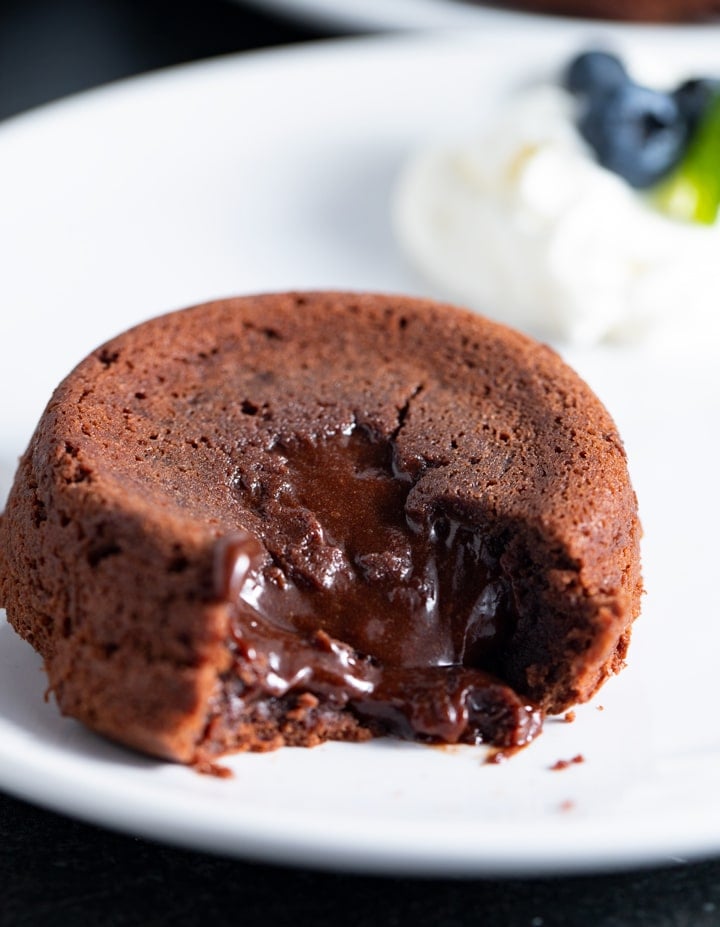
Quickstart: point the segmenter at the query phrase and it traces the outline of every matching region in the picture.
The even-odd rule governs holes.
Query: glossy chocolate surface
[[[256,511],[265,536],[241,530],[219,542],[217,584],[220,597],[231,603],[238,673],[242,678],[249,664],[255,674],[241,695],[244,701],[296,691],[314,693],[336,707],[346,707],[376,728],[411,738],[447,742],[483,742],[485,726],[497,723],[497,713],[513,713],[519,743],[530,740],[540,728],[540,715],[487,671],[513,617],[509,590],[483,540],[481,527],[462,524],[439,508],[421,525],[407,514],[406,500],[413,481],[395,465],[392,441],[377,441],[369,431],[356,427],[339,434],[279,442],[270,451],[277,468],[274,478],[261,485],[238,482],[244,504]]]

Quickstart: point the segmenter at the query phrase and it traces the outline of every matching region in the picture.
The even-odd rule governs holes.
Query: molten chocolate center
[[[516,697],[510,708],[506,686],[486,672],[513,621],[510,590],[495,559],[490,555],[479,528],[470,528],[438,508],[420,525],[407,515],[407,500],[413,481],[395,467],[392,443],[374,440],[364,429],[354,428],[349,434],[278,444],[270,454],[273,465],[261,480],[240,485],[248,507],[257,513],[261,536],[242,530],[219,544],[218,592],[233,608],[233,632],[240,667],[251,663],[256,677],[241,694],[245,702],[260,694],[281,697],[292,691],[310,691],[336,707],[347,707],[367,722],[404,736],[448,742],[480,742],[492,712],[516,710],[521,742],[530,740],[539,729],[539,713]]]

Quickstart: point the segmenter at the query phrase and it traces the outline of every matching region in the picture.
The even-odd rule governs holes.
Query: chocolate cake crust
[[[0,600],[15,628],[42,653],[58,706],[94,729],[146,752],[185,762],[235,749],[262,749],[392,733],[423,740],[519,745],[536,736],[542,715],[589,698],[608,675],[621,668],[641,593],[637,507],[620,438],[609,415],[586,385],[549,348],[476,315],[432,302],[389,296],[337,293],[290,293],[218,301],[160,317],[121,335],[88,356],[57,389],[22,460],[0,528]]]

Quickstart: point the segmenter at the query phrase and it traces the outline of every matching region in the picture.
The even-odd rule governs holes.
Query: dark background
[[[0,0],[0,119],[56,98],[127,76],[200,58],[322,37],[320,33],[289,22],[256,13],[230,0]]]
[[[533,880],[429,880],[359,877],[258,865],[158,845],[92,827],[33,807],[0,793],[0,925],[31,925],[150,925],[241,924],[245,927],[335,927],[400,927],[421,925],[507,927],[715,927],[720,924],[720,860],[678,864],[672,868],[602,876]],[[0,2],[0,120],[82,89],[160,67],[219,54],[326,37],[318,31],[250,11],[230,0],[19,0]]]

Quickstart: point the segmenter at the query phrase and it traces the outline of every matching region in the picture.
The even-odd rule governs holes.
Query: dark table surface
[[[709,927],[720,924],[720,860],[677,864],[671,868],[568,878],[508,880],[424,880],[405,878],[372,878],[259,865],[160,845],[67,819],[0,793],[0,925],[174,925],[242,923],[246,927],[337,925],[344,927],[434,924],[446,926],[483,924],[487,927],[640,927]],[[202,57],[323,37],[319,31],[257,13],[225,0],[14,0],[0,4],[0,119],[98,84],[153,69]]]

